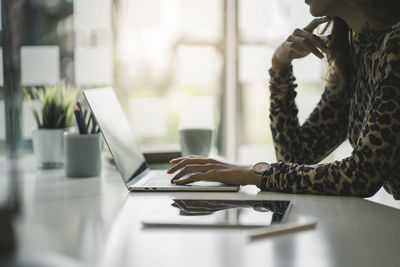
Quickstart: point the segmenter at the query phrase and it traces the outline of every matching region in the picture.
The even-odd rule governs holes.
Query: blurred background
[[[0,75],[0,156],[5,156],[11,135],[17,138],[18,146],[23,153],[32,153],[31,132],[35,122],[28,104],[22,97],[22,87],[42,86],[63,80],[81,89],[105,86],[114,87],[142,147],[150,147],[154,150],[178,147],[178,127],[211,127],[215,129],[214,151],[232,161],[243,163],[253,163],[257,161],[274,161],[275,157],[268,119],[269,95],[268,82],[271,57],[276,47],[297,27],[305,27],[312,19],[303,1],[283,0],[12,0],[5,5],[13,23],[9,25],[0,25],[1,32],[1,43],[8,48],[0,53],[0,68],[13,67],[17,92],[5,91],[2,68]],[[299,86],[297,103],[300,108],[299,120],[303,122],[318,101],[323,90],[326,64],[315,57],[310,56],[295,63],[294,68]],[[340,158],[350,153],[346,143],[331,158]],[[16,112],[7,124],[10,106]],[[19,96],[15,102],[15,93]]]

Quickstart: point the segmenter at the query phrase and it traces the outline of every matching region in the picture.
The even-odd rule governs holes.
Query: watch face
[[[254,165],[253,169],[255,173],[260,174],[261,174],[269,168],[269,164],[264,162],[261,162]]]

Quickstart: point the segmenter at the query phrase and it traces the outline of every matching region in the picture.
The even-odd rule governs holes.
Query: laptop
[[[142,152],[141,151],[134,135],[131,127],[125,115],[114,91],[111,87],[90,89],[82,91],[95,119],[99,126],[105,141],[113,157],[120,174],[129,191],[228,191],[233,192],[239,190],[240,186],[232,186],[214,182],[197,182],[186,185],[176,185],[170,182],[170,181],[175,174],[167,174],[167,170],[156,171],[150,170]]]

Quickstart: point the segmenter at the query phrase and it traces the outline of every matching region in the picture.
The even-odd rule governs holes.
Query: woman
[[[276,51],[272,59],[272,67],[270,71],[270,115],[272,131],[278,163],[259,163],[253,166],[240,166],[227,164],[211,159],[196,157],[179,158],[171,161],[170,173],[178,172],[171,181],[177,184],[184,184],[201,180],[217,181],[229,184],[245,185],[254,184],[263,190],[277,192],[323,194],[368,197],[376,193],[382,186],[397,199],[400,199],[400,10],[398,0],[306,0],[312,15],[318,17],[303,29],[296,29]],[[297,119],[297,108],[294,101],[296,95],[291,63],[294,59],[305,57],[311,53],[320,58],[326,54],[330,63],[330,71],[329,78],[320,102],[305,123],[300,126]],[[317,164],[345,140],[347,137],[354,149],[350,157],[327,164]],[[334,22],[329,44],[313,33],[317,26],[330,20]],[[182,178],[186,173],[198,173],[188,178]]]

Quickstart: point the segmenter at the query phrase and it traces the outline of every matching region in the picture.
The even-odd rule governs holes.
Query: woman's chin
[[[312,7],[311,5],[310,8],[310,14],[314,17],[321,17],[326,16],[326,13],[321,11],[321,10],[313,8]]]

